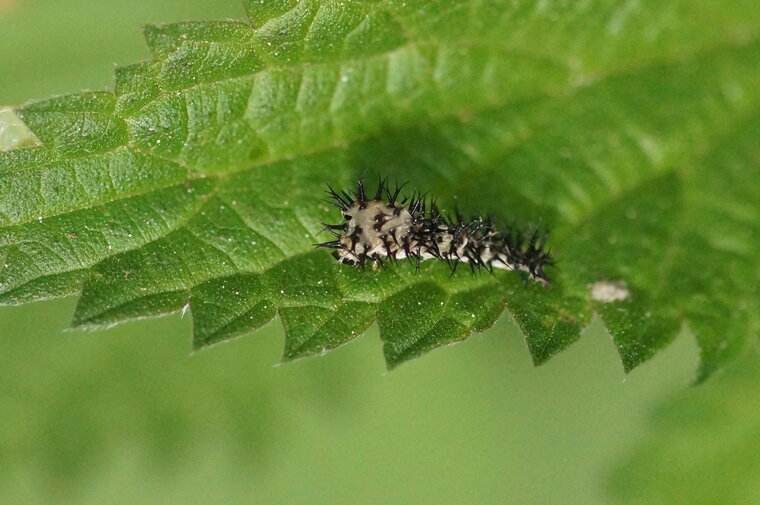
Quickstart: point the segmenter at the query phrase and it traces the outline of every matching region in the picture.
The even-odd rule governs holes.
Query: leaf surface
[[[249,1],[247,21],[195,22],[146,27],[144,36],[155,59],[118,69],[115,92],[88,92],[29,103],[14,110],[42,145],[0,153],[0,303],[12,304],[81,293],[73,325],[101,326],[190,308],[196,349],[254,331],[278,314],[286,328],[285,360],[323,352],[357,337],[377,318],[389,367],[489,327],[505,307],[525,334],[534,361],[539,364],[574,342],[595,311],[613,335],[627,371],[673,340],[684,321],[698,336],[702,357],[699,378],[705,378],[756,337],[760,238],[759,146],[760,13],[749,0],[718,6],[706,1],[573,3],[468,1]],[[550,245],[558,263],[551,288],[523,284],[514,273],[450,276],[446,265],[426,262],[418,273],[408,264],[377,272],[340,268],[326,252],[312,249],[323,222],[338,217],[322,200],[325,184],[350,188],[358,177],[391,175],[437,197],[443,208],[473,215],[490,214],[503,223],[541,223],[551,229]]]

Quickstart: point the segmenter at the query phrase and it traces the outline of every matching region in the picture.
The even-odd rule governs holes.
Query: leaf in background
[[[144,33],[155,60],[117,69],[116,92],[90,92],[26,104],[15,110],[43,145],[0,154],[0,215],[0,302],[14,304],[82,292],[73,325],[98,326],[191,308],[196,349],[252,331],[279,314],[286,329],[285,359],[323,352],[358,336],[377,317],[389,367],[490,326],[505,305],[525,334],[535,363],[541,363],[576,340],[594,310],[600,314],[615,340],[627,371],[670,342],[684,321],[697,333],[703,357],[699,377],[706,377],[755,337],[760,226],[758,164],[760,50],[760,13],[749,0],[718,6],[709,2],[548,4],[544,2],[296,1],[246,2],[250,24],[235,21],[148,26]],[[469,213],[492,213],[502,222],[542,222],[552,228],[550,244],[559,264],[551,289],[522,285],[515,274],[450,276],[444,264],[425,264],[418,275],[406,264],[378,273],[338,267],[326,252],[312,250],[321,222],[336,219],[321,197],[325,183],[346,187],[365,173],[395,176],[437,196],[443,206]],[[599,286],[619,286],[620,297],[593,296]]]
[[[757,401],[760,381],[760,359],[755,351],[739,360],[725,375],[718,377],[702,388],[685,392],[662,406],[655,413],[652,432],[627,460],[616,468],[609,481],[610,493],[620,504],[685,503],[696,505],[716,504],[725,505],[758,503],[760,499],[760,483],[756,477],[760,471],[760,461],[757,457],[760,447],[760,408]]]

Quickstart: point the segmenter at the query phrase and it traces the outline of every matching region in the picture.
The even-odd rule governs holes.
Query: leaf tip
[[[27,125],[16,111],[16,110],[10,107],[0,107],[0,152],[16,149],[41,146],[42,144],[38,138]]]

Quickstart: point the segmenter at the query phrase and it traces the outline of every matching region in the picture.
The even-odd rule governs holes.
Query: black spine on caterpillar
[[[458,216],[450,218],[442,214],[433,201],[429,206],[425,195],[416,193],[410,198],[399,198],[403,185],[391,189],[386,178],[379,182],[374,198],[367,198],[363,179],[358,181],[357,190],[352,194],[345,191],[338,192],[329,186],[327,202],[342,211],[345,222],[338,224],[324,224],[324,230],[332,234],[336,239],[315,246],[336,249],[334,256],[339,262],[363,267],[368,263],[375,265],[406,258],[418,263],[427,259],[436,259],[446,262],[454,273],[459,263],[467,263],[473,271],[485,269],[491,272],[496,268],[518,271],[522,276],[546,285],[550,283],[543,269],[553,264],[549,252],[545,249],[546,235],[536,230],[528,233],[509,229],[498,230],[489,217],[465,220]]]

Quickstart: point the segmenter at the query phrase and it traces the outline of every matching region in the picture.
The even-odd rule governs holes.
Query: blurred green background
[[[698,361],[696,347],[688,335],[626,377],[609,336],[596,320],[579,343],[540,368],[533,368],[522,337],[506,316],[491,330],[454,347],[442,349],[386,375],[377,330],[328,355],[275,368],[284,339],[278,322],[258,333],[195,355],[190,354],[190,321],[177,316],[131,323],[103,332],[65,332],[76,300],[68,299],[0,310],[0,504],[372,503],[606,504],[610,475],[646,440],[652,408],[671,397],[689,395],[681,402],[699,402],[702,388],[685,393]],[[138,27],[142,24],[198,19],[241,18],[245,14],[237,1],[53,0],[0,0],[0,106],[83,89],[110,89],[114,63],[126,64],[149,58]]]

